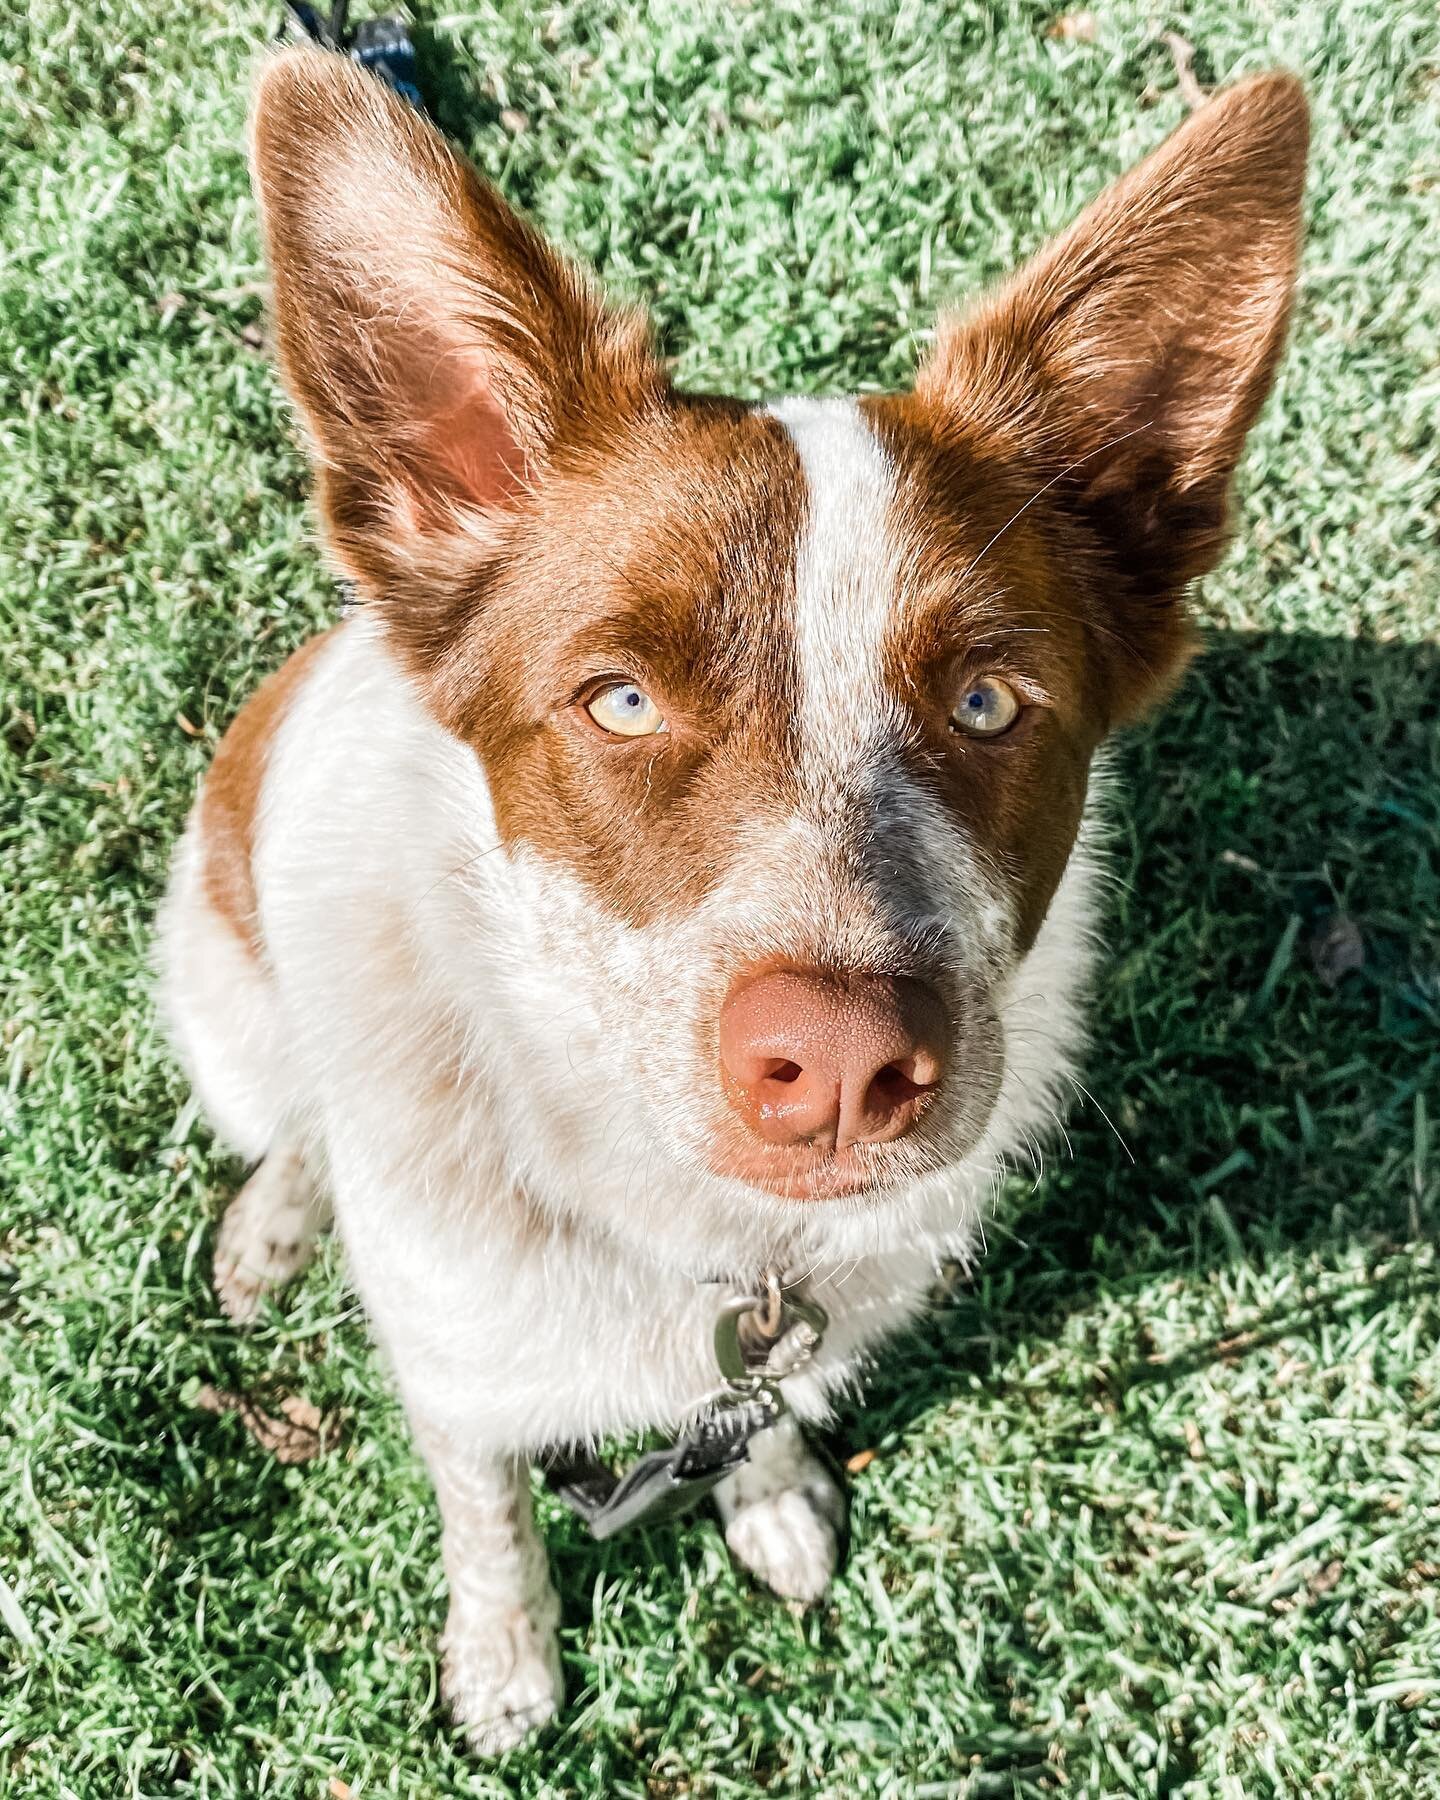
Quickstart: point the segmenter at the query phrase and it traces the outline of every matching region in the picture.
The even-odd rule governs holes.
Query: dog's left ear
[[[1136,665],[1155,676],[1133,694],[1116,693],[1116,717],[1136,710],[1184,654],[1185,629],[1175,602],[1187,583],[1214,565],[1225,542],[1230,486],[1243,443],[1269,388],[1284,339],[1297,267],[1308,125],[1304,92],[1293,76],[1273,74],[1250,79],[1208,101],[1152,155],[1122,178],[1011,281],[973,310],[945,324],[915,387],[940,436],[983,431],[1090,528],[1098,540]]]

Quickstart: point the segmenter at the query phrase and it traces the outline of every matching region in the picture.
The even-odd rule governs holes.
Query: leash
[[[602,1541],[629,1527],[671,1517],[689,1509],[748,1459],[750,1442],[785,1416],[786,1403],[779,1383],[811,1362],[823,1339],[829,1320],[822,1307],[794,1290],[787,1292],[778,1269],[765,1269],[757,1293],[731,1296],[722,1303],[715,1323],[713,1344],[719,1384],[694,1424],[665,1447],[643,1454],[618,1476],[588,1455],[558,1452],[546,1464],[546,1478],[553,1491],[584,1521],[593,1537]]]
[[[351,30],[348,26],[349,0],[334,0],[327,15],[306,0],[286,0],[285,15],[276,38],[282,42],[294,34],[346,56],[379,78],[423,114],[427,109],[420,84],[416,51],[406,22],[393,15],[363,20]]]

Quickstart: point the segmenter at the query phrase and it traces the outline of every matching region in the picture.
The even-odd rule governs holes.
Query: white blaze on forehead
[[[989,957],[1009,933],[1013,909],[1003,887],[993,879],[972,840],[934,794],[920,787],[906,770],[900,752],[916,723],[883,680],[883,657],[900,610],[901,555],[894,528],[897,477],[889,458],[854,400],[788,399],[770,409],[796,446],[806,484],[807,512],[797,556],[793,627],[799,672],[800,773],[809,788],[808,822],[824,844],[857,828],[852,802],[881,810],[885,831],[903,838],[905,856],[935,895],[935,916],[962,921],[969,955]],[[847,901],[846,918],[857,916],[854,894]]]
[[[787,399],[771,409],[796,446],[807,488],[807,516],[797,558],[794,624],[799,666],[801,723],[805,769],[832,775],[865,759],[904,726],[899,710],[887,695],[881,677],[882,651],[896,605],[898,567],[890,526],[895,484],[891,464],[853,399]]]

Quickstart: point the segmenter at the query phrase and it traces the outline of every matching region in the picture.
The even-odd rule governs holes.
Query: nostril
[[[798,1080],[803,1072],[800,1065],[792,1061],[782,1061],[777,1063],[766,1072],[762,1079],[788,1085]]]
[[[926,1091],[926,1084],[918,1083],[900,1064],[892,1063],[879,1070],[871,1079],[869,1099],[891,1110],[896,1109]]]

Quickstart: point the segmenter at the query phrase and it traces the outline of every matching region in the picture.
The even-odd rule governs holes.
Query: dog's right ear
[[[344,57],[303,48],[270,61],[258,83],[251,149],[273,286],[273,311],[283,374],[308,427],[319,475],[321,512],[332,549],[363,591],[399,601],[427,572],[495,554],[562,436],[574,437],[657,401],[666,383],[643,323],[632,314],[607,310],[589,284],[506,205],[413,109]]]
[[[939,435],[977,429],[1026,469],[1036,489],[1079,520],[1103,555],[1108,640],[1125,652],[1110,665],[1112,718],[1132,717],[1163,690],[1188,654],[1189,634],[1181,602],[1188,583],[1214,565],[1227,539],[1230,489],[1239,457],[1271,382],[1284,340],[1297,273],[1308,128],[1305,94],[1294,76],[1258,75],[1208,99],[1168,140],[1102,195],[1028,265],[980,304],[942,326],[934,352],[920,372],[915,393]]]

